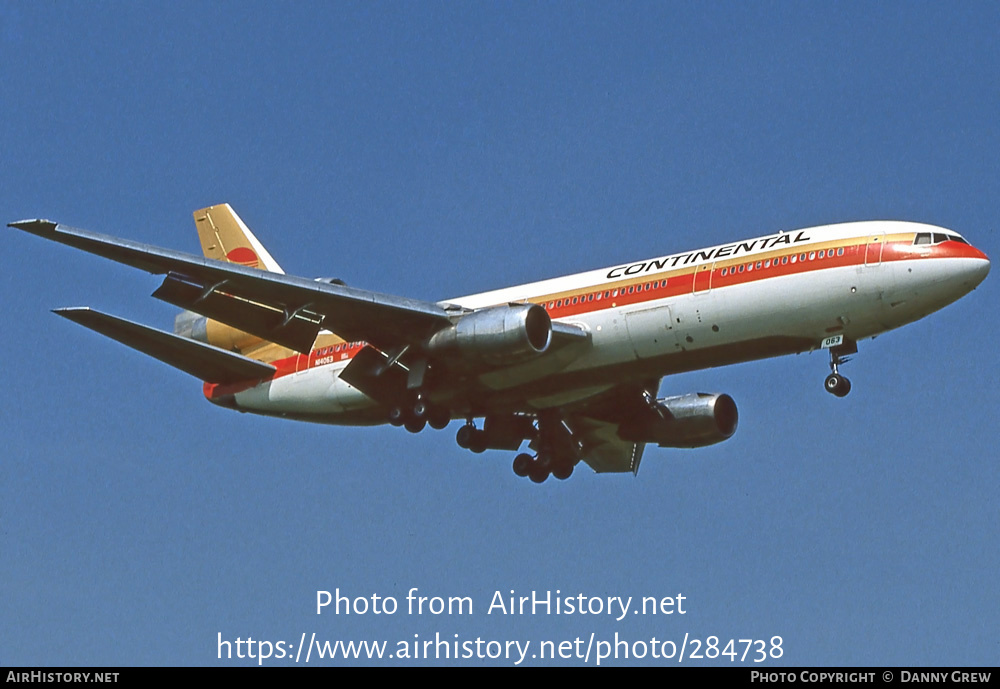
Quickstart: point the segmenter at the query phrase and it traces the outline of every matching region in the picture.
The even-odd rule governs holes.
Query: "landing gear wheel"
[[[402,426],[406,420],[406,415],[403,409],[399,407],[393,407],[390,411],[388,417],[389,423],[395,426]]]
[[[847,378],[837,373],[831,373],[825,380],[825,389],[832,394],[838,397],[844,397],[851,391],[851,383]]]
[[[572,462],[564,461],[556,464],[552,469],[552,474],[556,479],[565,480],[569,478],[573,473],[575,467]]]
[[[459,446],[465,449],[470,449],[474,436],[475,438],[476,429],[470,422],[459,429],[456,435],[456,441]]]
[[[522,477],[528,476],[533,460],[531,456],[522,452],[516,456],[512,464],[513,471],[517,476]]]
[[[535,460],[529,470],[528,475],[531,481],[535,483],[543,483],[549,476],[549,468],[537,460]]]
[[[428,424],[433,428],[439,430],[444,429],[451,422],[450,414],[447,409],[445,409],[438,407],[432,407],[428,414]]]
[[[406,421],[404,425],[407,431],[413,433],[417,433],[424,429],[426,422],[424,419],[417,419],[411,418]]]
[[[424,400],[418,399],[414,404],[412,408],[412,418],[424,420],[428,416],[429,408],[427,404]]]
[[[468,449],[477,454],[485,452],[486,448],[485,439],[485,434],[481,430],[476,430],[473,435]]]

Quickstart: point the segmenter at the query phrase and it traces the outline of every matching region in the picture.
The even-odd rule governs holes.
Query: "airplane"
[[[568,478],[581,461],[597,472],[637,472],[646,446],[697,448],[725,441],[736,432],[739,411],[726,393],[692,393],[656,398],[662,378],[672,374],[821,349],[828,349],[830,370],[823,387],[840,398],[852,389],[839,367],[858,351],[857,342],[917,320],[964,296],[985,280],[991,265],[986,255],[952,230],[911,221],[859,221],[773,233],[754,238],[438,302],[421,301],[348,286],[338,279],[294,277],[284,271],[227,203],[194,212],[204,257],[38,220],[12,222],[11,227],[165,277],[152,296],[181,308],[172,334],[86,307],[54,309],[55,313],[200,378],[208,401],[233,410],[327,424],[364,425],[390,423],[414,433],[464,419],[455,439],[460,447],[479,453],[489,449],[517,451],[513,472],[534,482]]]

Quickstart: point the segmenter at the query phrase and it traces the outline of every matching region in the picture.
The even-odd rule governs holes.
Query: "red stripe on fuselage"
[[[766,252],[752,257],[752,261],[731,259],[693,266],[682,271],[666,271],[641,280],[630,279],[602,285],[599,291],[590,286],[577,292],[561,293],[559,298],[533,298],[528,301],[542,305],[553,319],[563,318],[694,293],[737,286],[765,279],[839,267],[865,264],[869,237],[847,241],[819,242],[789,251]],[[905,260],[922,260],[930,258],[969,258],[986,259],[985,254],[971,245],[956,241],[947,241],[932,245],[914,245],[912,233],[908,239],[887,242],[882,246],[881,263]],[[353,342],[330,345],[313,350],[307,355],[300,354],[271,362],[277,369],[272,379],[280,378],[293,373],[352,359],[367,343]],[[205,397],[215,398],[249,389],[257,385],[257,381],[235,384],[204,384]]]

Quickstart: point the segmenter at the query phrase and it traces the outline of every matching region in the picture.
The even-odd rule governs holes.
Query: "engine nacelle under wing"
[[[726,394],[691,393],[684,395],[665,398],[656,401],[656,409],[651,409],[649,414],[626,422],[619,426],[618,434],[622,439],[635,442],[655,443],[662,447],[689,448],[703,447],[726,440],[735,433],[738,423],[738,412],[734,400]]]
[[[552,325],[548,313],[538,304],[511,304],[481,309],[463,316],[453,325],[434,334],[427,343],[427,350],[436,353],[455,355],[468,362],[500,366],[522,362],[546,352],[552,340]]]

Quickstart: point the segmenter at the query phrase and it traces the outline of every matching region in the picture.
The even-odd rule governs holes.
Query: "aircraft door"
[[[885,237],[884,233],[879,233],[868,237],[866,246],[865,261],[865,265],[870,266],[880,265]]]
[[[711,289],[711,285],[712,275],[714,271],[714,264],[704,264],[697,267],[694,274],[693,287],[693,293],[699,293],[706,292]]]

